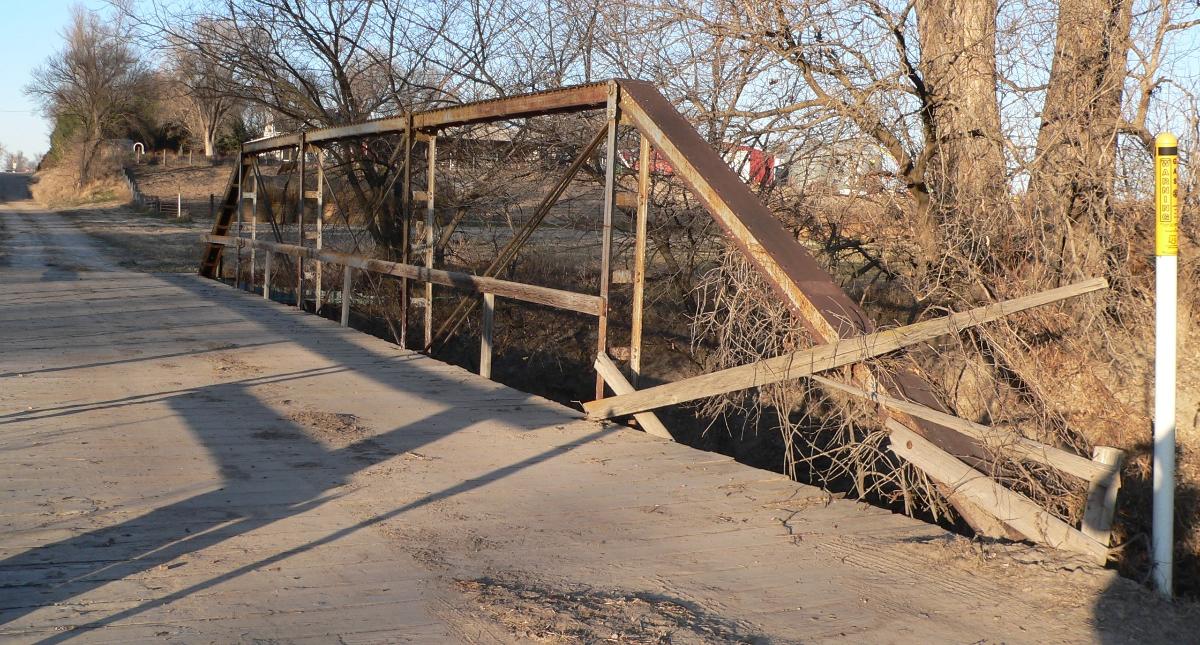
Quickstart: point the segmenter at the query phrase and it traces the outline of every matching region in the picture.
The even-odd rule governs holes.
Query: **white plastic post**
[[[1169,133],[1158,134],[1155,141],[1156,286],[1155,387],[1154,410],[1152,543],[1153,581],[1160,594],[1169,599],[1173,594],[1173,535],[1175,480],[1177,281],[1178,227],[1179,214],[1177,196],[1178,171],[1177,160],[1177,138]]]

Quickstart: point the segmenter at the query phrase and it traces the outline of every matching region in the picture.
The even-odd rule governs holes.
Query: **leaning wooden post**
[[[632,308],[629,372],[631,385],[636,389],[639,385],[642,348],[642,337],[645,277],[646,267],[647,226],[650,195],[651,148],[649,139],[642,134],[640,141],[638,175],[638,189],[635,231]]]
[[[615,195],[615,178],[618,113],[618,84],[610,81],[608,91],[607,115],[608,119],[607,144],[605,163],[605,182],[603,208],[600,279],[600,293],[601,303],[598,321],[597,355],[606,355],[608,319],[608,306],[610,283],[610,269],[612,237],[612,224]],[[605,380],[598,371],[596,378],[596,400],[603,399],[605,390]]]
[[[1115,511],[1117,496],[1121,483],[1120,470],[1124,457],[1124,452],[1114,447],[1098,446],[1093,449],[1093,461],[1114,467],[1108,477],[1091,480],[1081,529],[1083,533],[1107,546],[1110,542],[1110,536]]]
[[[430,133],[427,144],[427,176],[426,213],[423,240],[425,247],[425,266],[433,270],[434,258],[433,241],[436,178],[436,135]],[[432,281],[425,281],[424,335],[424,347],[426,352],[431,351],[433,336],[433,285]]]
[[[350,307],[352,292],[352,285],[353,269],[349,266],[344,266],[343,277],[341,311],[341,326],[348,328],[350,312]]]
[[[317,170],[315,204],[316,216],[315,220],[316,232],[316,239],[315,244],[318,254],[323,247],[323,223],[324,217],[323,206],[324,172],[323,164],[324,160],[323,150],[318,147],[316,154]],[[315,304],[315,311],[319,313],[322,305],[322,277],[323,265],[319,260],[314,262],[315,278],[314,282]]]
[[[482,301],[481,342],[480,364],[479,375],[491,379],[493,351],[493,337],[494,319],[495,297],[493,293],[484,293]]]
[[[297,211],[298,243],[300,247],[305,247],[304,214],[305,209],[304,198],[305,163],[305,134],[301,133],[300,142],[297,148],[298,191]],[[297,279],[296,286],[296,307],[303,310],[303,259],[302,255],[297,255],[296,260]]]

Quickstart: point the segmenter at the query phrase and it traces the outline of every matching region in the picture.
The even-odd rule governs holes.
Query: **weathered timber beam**
[[[894,420],[889,420],[886,425],[891,432],[890,443],[891,450],[946,487],[950,498],[964,497],[1032,540],[1056,548],[1085,554],[1099,564],[1106,563],[1109,549],[1100,542],[1088,536],[1041,508],[1029,498],[1010,490],[946,452]]]
[[[596,370],[616,395],[628,394],[636,391],[631,383],[626,379],[617,365],[605,354],[598,354],[595,363]],[[673,441],[675,440],[670,433],[654,413],[650,412],[641,412],[633,415],[640,427],[649,434]]]
[[[227,246],[254,247],[297,258],[312,259],[371,272],[448,286],[472,293],[491,293],[511,299],[543,305],[595,316],[599,315],[601,304],[600,299],[596,296],[449,271],[429,269],[425,267],[360,257],[347,254],[292,245],[204,234],[201,239],[207,243]]]
[[[932,421],[970,436],[989,448],[998,452],[1006,452],[1026,460],[1046,465],[1089,482],[1108,479],[1114,471],[1113,467],[1061,449],[1028,439],[1013,432],[983,425],[911,402],[893,398],[878,392],[872,392],[835,380],[813,375],[812,379],[823,386],[875,402],[884,407],[900,411],[915,417]]]
[[[833,368],[855,363],[1003,317],[1016,312],[1106,288],[1108,282],[1102,278],[1095,278],[1070,285],[906,326],[833,342],[781,356],[645,389],[629,394],[585,403],[583,407],[590,418],[605,418],[627,415],[656,408],[802,377]]]

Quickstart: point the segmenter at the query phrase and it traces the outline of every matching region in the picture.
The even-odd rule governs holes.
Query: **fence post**
[[[264,300],[270,300],[270,292],[271,276],[273,252],[269,250],[265,252],[264,263],[264,268],[263,289],[262,296]]]
[[[493,339],[495,296],[491,293],[484,293],[482,311],[480,363],[479,374],[485,378],[491,379],[493,351]]]
[[[209,204],[210,208],[210,220],[215,220],[215,195],[210,192],[210,200]]]
[[[342,293],[341,314],[341,326],[348,327],[349,321],[352,286],[352,267],[346,265],[344,269]]]
[[[177,192],[177,209],[176,211],[177,219],[182,217],[181,194]]]

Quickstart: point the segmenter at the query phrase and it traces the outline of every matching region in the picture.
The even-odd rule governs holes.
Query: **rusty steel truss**
[[[304,303],[303,261],[328,262],[345,266],[347,286],[353,269],[370,270],[399,277],[407,288],[408,279],[426,283],[424,349],[434,343],[431,291],[434,283],[586,312],[598,317],[598,355],[607,366],[607,325],[618,125],[636,129],[641,136],[633,284],[634,292],[630,370],[634,387],[640,370],[642,301],[651,148],[666,161],[733,242],[818,342],[825,343],[870,334],[877,329],[865,312],[830,276],[693,127],[653,85],[644,81],[616,79],[609,81],[271,137],[245,143],[203,255],[201,274],[215,278],[224,248],[235,246],[239,266],[244,245],[267,253],[267,272],[273,255],[281,253],[296,260],[297,305]],[[539,288],[536,298],[517,284],[495,279],[494,274],[477,276],[434,270],[431,237],[426,241],[423,265],[410,264],[407,255],[398,263],[347,257],[321,250],[319,231],[314,249],[307,244],[304,232],[304,200],[323,198],[320,187],[315,195],[303,190],[305,153],[297,156],[301,176],[300,237],[295,246],[241,240],[241,210],[244,200],[257,201],[257,155],[282,150],[318,153],[325,144],[395,134],[405,141],[403,156],[402,214],[406,235],[415,216],[414,201],[425,200],[425,235],[432,236],[435,187],[433,183],[437,136],[454,126],[605,109],[607,124],[538,209],[544,215],[588,154],[606,137],[606,171],[603,207],[600,288],[594,296]],[[891,408],[882,412],[892,430],[914,433],[966,467],[984,462],[988,455],[977,440],[945,425]],[[883,376],[861,363],[849,372],[856,387],[911,402],[944,413],[929,384],[912,371]],[[997,512],[951,494],[947,496],[977,532],[1037,539],[1014,530]],[[416,142],[425,142],[428,185],[418,190],[412,186],[412,152]],[[598,364],[597,399],[605,397],[605,380],[618,395],[631,390],[630,383],[614,383],[612,371]],[[637,415],[641,426],[660,435],[666,432],[651,413]],[[485,299],[485,352],[490,352],[490,300]],[[239,228],[237,239],[227,236],[233,226]],[[348,298],[343,297],[343,320],[345,324]],[[318,162],[318,185],[324,172]]]

